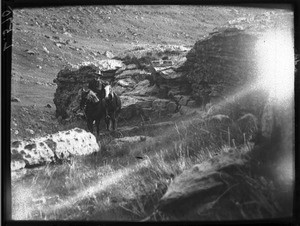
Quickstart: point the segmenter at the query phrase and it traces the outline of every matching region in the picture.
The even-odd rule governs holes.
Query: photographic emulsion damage
[[[176,5],[79,5],[62,7],[13,8],[12,30],[12,46],[5,45],[12,50],[11,89],[10,153],[11,183],[11,220],[158,221],[243,221],[285,218],[293,217],[293,199],[295,179],[294,134],[294,78],[295,68],[294,41],[294,13],[291,7],[276,7]]]

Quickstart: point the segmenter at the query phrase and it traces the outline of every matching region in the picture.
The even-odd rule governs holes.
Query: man
[[[94,92],[95,92],[98,98],[101,99],[103,98],[103,94],[104,90],[103,91],[104,85],[103,80],[102,82],[100,78],[94,78],[93,80],[89,82],[88,88]]]

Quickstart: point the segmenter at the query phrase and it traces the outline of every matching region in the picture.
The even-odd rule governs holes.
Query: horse
[[[114,130],[115,130],[117,126],[117,120],[121,110],[121,102],[120,98],[112,89],[111,85],[106,85],[103,90],[104,97],[103,100],[103,104],[105,107],[105,120],[108,132],[110,128],[110,122],[112,122],[113,131]]]
[[[92,134],[93,132],[93,122],[95,121],[96,128],[97,132],[97,134],[99,137],[100,121],[105,114],[105,110],[102,99],[98,97],[96,93],[93,91],[89,89],[89,90],[82,89],[80,105],[80,109],[86,108],[84,109],[87,121],[87,125],[88,129]]]

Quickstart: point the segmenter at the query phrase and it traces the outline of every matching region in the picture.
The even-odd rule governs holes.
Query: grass
[[[50,164],[44,167],[29,170],[20,177],[12,179],[13,219],[56,220],[112,220],[139,221],[144,219],[157,220],[232,220],[274,218],[278,216],[289,216],[291,212],[291,203],[286,203],[286,198],[277,196],[281,193],[288,194],[275,184],[263,174],[264,168],[254,162],[229,173],[233,179],[227,181],[227,189],[214,197],[214,199],[198,207],[188,215],[177,217],[167,215],[157,210],[158,203],[175,177],[196,164],[203,163],[217,159],[224,161],[228,158],[238,161],[247,157],[246,153],[252,149],[251,139],[258,129],[257,120],[254,115],[246,114],[236,120],[221,114],[214,115],[202,114],[173,119],[174,124],[163,128],[149,127],[139,129],[138,134],[152,137],[154,141],[127,144],[112,152],[108,147],[110,142],[115,138],[115,134],[105,134],[101,138],[101,151],[85,157],[74,157],[71,161],[60,164]],[[123,137],[129,134],[118,133],[117,137]]]
[[[30,171],[20,180],[13,181],[12,191],[13,203],[13,219],[41,219],[64,220],[68,219],[107,220],[140,220],[151,214],[159,200],[163,195],[172,180],[186,169],[191,168],[194,164],[202,162],[231,149],[235,151],[245,146],[243,132],[238,129],[237,123],[231,122],[226,124],[206,118],[195,117],[176,121],[175,126],[171,126],[163,130],[145,131],[149,134],[156,134],[155,142],[147,144],[138,143],[117,152],[113,156],[105,150],[105,139],[102,140],[102,152],[85,157],[74,157],[71,162],[58,165],[47,165],[46,167]],[[27,212],[22,210],[21,206],[26,207]],[[106,142],[110,141],[112,137],[107,137]],[[144,159],[136,159],[135,156],[140,156]],[[25,193],[29,196],[20,195]]]

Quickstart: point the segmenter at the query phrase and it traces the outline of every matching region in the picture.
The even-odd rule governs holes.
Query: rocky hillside
[[[185,6],[104,6],[18,9],[14,10],[13,27],[12,72],[12,117],[11,130],[12,138],[23,137],[30,137],[47,133],[57,132],[58,128],[65,129],[70,128],[61,128],[55,116],[56,109],[53,104],[54,94],[58,85],[53,82],[59,72],[66,66],[79,65],[85,62],[93,62],[120,56],[126,65],[131,64],[124,59],[125,55],[147,54],[148,50],[158,49],[151,58],[151,60],[161,59],[165,56],[159,56],[160,49],[168,45],[179,46],[189,49],[202,37],[213,31],[214,28],[239,21],[247,22],[249,18],[260,17],[265,17],[270,14],[280,15],[285,14],[285,10],[233,7]],[[123,87],[118,90],[124,92],[124,79]],[[180,100],[186,104],[187,98]],[[143,71],[152,72],[143,67]]]
[[[94,78],[105,80],[112,84],[117,94],[121,96],[123,109],[121,115],[121,119],[130,120],[135,116],[142,117],[143,121],[163,115],[172,116],[176,113],[180,113],[181,108],[198,106],[203,108],[208,104],[214,104],[224,100],[228,101],[229,97],[244,89],[243,99],[239,99],[240,103],[233,112],[239,112],[239,115],[233,115],[229,112],[225,113],[236,119],[247,113],[252,113],[258,118],[267,99],[265,92],[258,87],[255,93],[246,90],[251,86],[256,86],[255,82],[260,79],[259,68],[259,63],[257,44],[263,34],[273,29],[285,28],[284,24],[292,21],[292,17],[288,15],[280,15],[268,12],[259,17],[251,17],[245,20],[234,20],[224,25],[216,31],[210,33],[196,42],[192,49],[173,45],[154,47],[140,47],[130,51],[125,51],[117,56],[107,51],[106,55],[114,59],[104,60],[95,60],[79,65],[73,65],[73,69],[66,68],[59,72],[55,81],[58,85],[54,100],[56,107],[56,116],[68,120],[78,114],[80,94],[78,90]],[[277,25],[276,20],[281,20],[283,24]]]
[[[256,66],[259,62],[254,47],[262,32],[274,27],[291,27],[292,13],[281,10],[227,7],[170,6],[95,6],[41,9],[15,10],[12,85],[12,167],[21,174],[12,181],[13,219],[113,220],[148,220],[225,220],[270,218],[290,216],[292,212],[293,158],[293,127],[292,97],[283,106],[269,98],[261,87],[251,88],[257,78]],[[76,127],[86,128],[85,122],[81,120],[82,114],[78,108],[80,89],[95,77],[110,82],[121,97],[123,108],[117,133],[102,132],[98,138]],[[63,159],[74,156],[69,162],[61,164],[48,164]],[[38,164],[43,167],[30,169]],[[72,128],[65,132],[52,133]],[[27,139],[36,136],[40,138]]]
[[[22,99],[22,103],[27,105],[33,103],[39,105],[51,101],[56,86],[52,82],[56,75],[66,64],[79,64],[85,61],[93,61],[107,58],[104,51],[109,51],[116,55],[125,51],[143,46],[153,46],[170,44],[191,46],[200,38],[214,29],[238,18],[242,19],[265,13],[263,9],[231,7],[183,6],[121,6],[105,6],[75,7],[24,9],[14,10],[12,68],[13,83],[12,94],[17,97]],[[47,95],[39,95],[42,89]],[[41,100],[40,96],[44,96]]]

